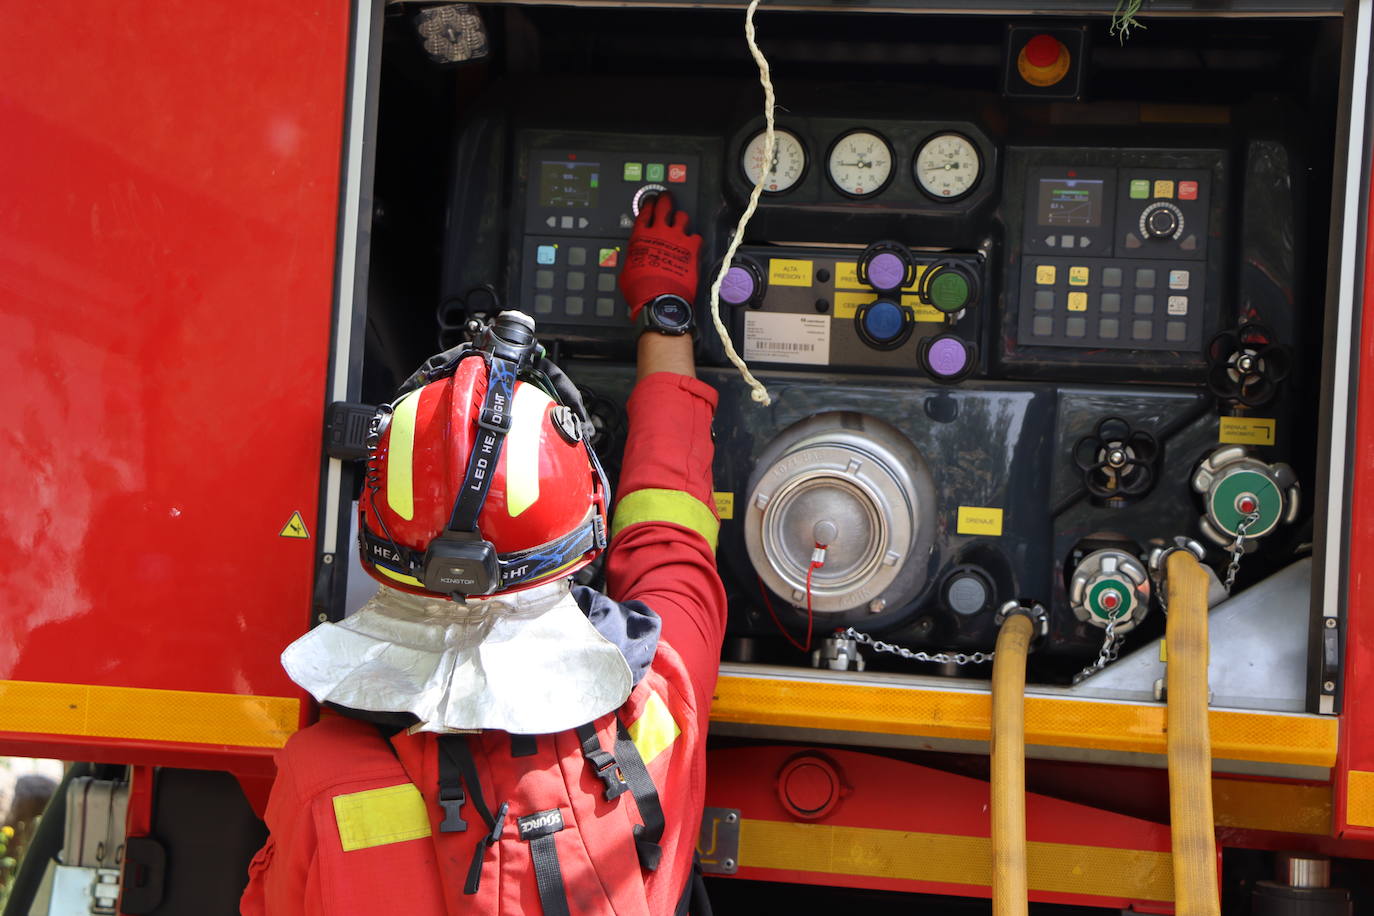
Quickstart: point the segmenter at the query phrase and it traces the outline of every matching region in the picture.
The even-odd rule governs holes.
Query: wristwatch
[[[657,297],[647,303],[639,312],[638,327],[640,334],[650,331],[670,336],[680,336],[693,333],[695,329],[694,313],[691,304],[681,297],[669,294],[664,294]]]

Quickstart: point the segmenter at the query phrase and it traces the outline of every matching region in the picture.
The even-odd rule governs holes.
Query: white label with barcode
[[[745,314],[744,359],[780,363],[793,363],[817,365],[828,365],[830,345],[830,316],[785,314],[750,311]]]

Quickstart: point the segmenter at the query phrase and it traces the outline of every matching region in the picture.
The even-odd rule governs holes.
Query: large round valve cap
[[[858,268],[859,279],[881,293],[891,293],[908,286],[915,277],[915,264],[910,252],[902,243],[892,241],[879,241],[868,246],[859,259]]]
[[[766,286],[761,269],[752,259],[737,257],[726,272],[720,287],[720,299],[730,305],[737,306],[756,303],[761,301],[766,290]]]
[[[908,318],[906,311],[901,307],[888,300],[878,300],[871,304],[864,312],[861,319],[862,328],[866,336],[878,344],[889,344],[897,340],[907,328]]]
[[[937,269],[927,285],[927,294],[931,304],[938,310],[946,314],[956,313],[969,304],[973,298],[974,288],[969,276],[961,269],[950,267]]]
[[[968,376],[976,366],[976,351],[972,345],[953,334],[944,334],[923,340],[918,352],[918,359],[922,367],[933,380],[948,383],[954,383]]]
[[[1068,50],[1063,43],[1050,34],[1042,33],[1031,38],[1017,55],[1017,70],[1022,79],[1033,86],[1042,87],[1051,86],[1061,81],[1069,71],[1071,59]]]

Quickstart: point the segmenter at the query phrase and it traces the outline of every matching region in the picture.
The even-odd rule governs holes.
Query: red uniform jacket
[[[510,735],[489,731],[466,739],[490,812],[509,802],[498,840],[481,854],[476,894],[464,893],[479,842],[491,833],[470,799],[462,811],[468,830],[441,833],[437,739],[433,734],[400,732],[388,744],[374,725],[332,716],[294,736],[278,756],[278,773],[266,814],[270,838],[253,862],[241,909],[245,916],[303,914],[324,916],[480,914],[542,914],[530,843],[519,838],[518,819],[557,807],[564,826],[553,838],[570,913],[648,916],[673,913],[689,876],[705,796],[704,743],[725,620],[725,599],[714,561],[716,530],[711,481],[714,391],[695,379],[659,372],[639,382],[628,405],[630,426],[607,566],[608,590],[618,601],[640,600],[661,617],[662,631],[654,660],[622,709],[595,722],[602,748],[614,750],[619,715],[648,769],[663,808],[662,858],[656,870],[644,869],[637,854],[633,827],[643,821],[631,792],[609,802],[573,731],[535,738],[533,754],[513,756]]]

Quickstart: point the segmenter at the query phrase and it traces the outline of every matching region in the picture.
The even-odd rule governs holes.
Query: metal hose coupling
[[[1047,611],[1043,604],[1032,600],[1023,598],[1009,600],[1000,607],[994,617],[994,622],[1000,629],[1010,617],[1021,615],[1030,619],[1032,630],[1032,643],[1030,648],[1033,651],[1037,643],[1048,635],[1049,620]]]

